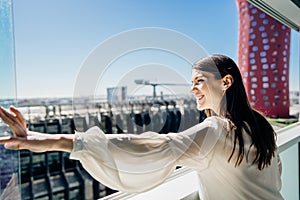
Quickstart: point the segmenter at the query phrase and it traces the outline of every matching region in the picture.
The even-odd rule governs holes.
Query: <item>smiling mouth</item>
[[[202,96],[197,97],[198,101],[202,100],[204,97],[204,95],[200,95]]]

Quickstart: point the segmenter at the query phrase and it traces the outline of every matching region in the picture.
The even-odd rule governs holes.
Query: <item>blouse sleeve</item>
[[[84,133],[76,132],[74,141],[73,150],[70,156],[71,159],[79,160],[83,166],[95,179],[111,188],[128,193],[132,193],[143,192],[149,190],[165,181],[169,175],[173,172],[177,165],[192,165],[195,161],[198,163],[206,160],[201,158],[202,151],[204,156],[211,147],[211,144],[206,144],[212,137],[207,138],[208,134],[216,135],[217,125],[211,122],[215,121],[208,119],[203,122],[185,131],[180,133],[160,134],[152,132],[146,132],[140,135],[128,134],[105,134],[97,127],[93,127]],[[213,143],[216,141],[213,138]]]

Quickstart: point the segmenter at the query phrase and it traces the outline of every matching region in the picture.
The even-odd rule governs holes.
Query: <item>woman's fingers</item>
[[[13,119],[12,115],[6,111],[3,107],[0,107],[0,116],[3,121],[10,126],[12,126],[16,123]]]
[[[15,116],[7,111],[2,107],[0,107],[0,117],[10,128],[16,136],[21,137],[25,137],[27,135],[26,126],[23,126],[23,122],[20,122],[20,121],[17,116]]]
[[[23,127],[26,127],[26,120],[22,114],[18,109],[13,106],[10,106],[10,110],[16,115],[16,117],[19,121]]]

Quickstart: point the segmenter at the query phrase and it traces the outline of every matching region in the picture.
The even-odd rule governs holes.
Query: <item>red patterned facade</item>
[[[266,115],[275,118],[280,117],[285,118],[289,117],[289,66],[290,44],[290,35],[291,29],[276,20],[263,12],[245,0],[236,0],[237,4],[239,16],[238,64],[242,74],[249,100],[252,106]]]

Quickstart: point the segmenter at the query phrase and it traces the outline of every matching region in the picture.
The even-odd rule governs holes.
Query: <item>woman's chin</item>
[[[197,109],[201,111],[205,109],[202,105],[198,104],[197,105]]]

